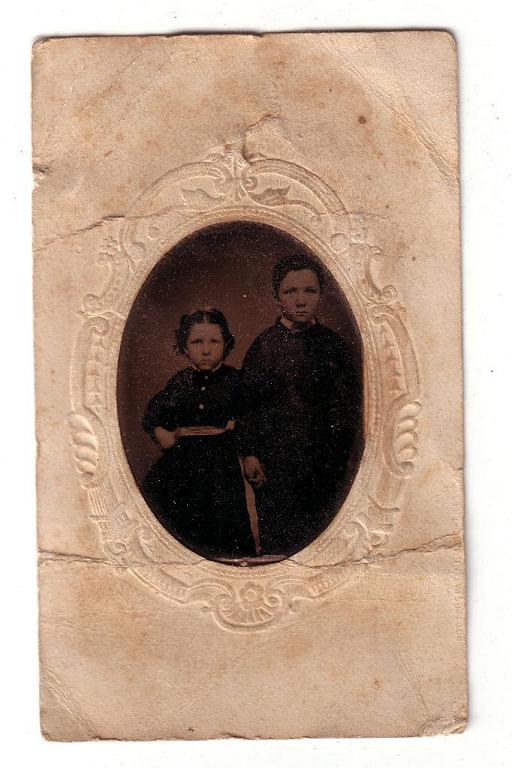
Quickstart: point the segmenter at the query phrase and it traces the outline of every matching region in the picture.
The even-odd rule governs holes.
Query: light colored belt
[[[221,428],[210,426],[201,426],[179,427],[176,431],[176,438],[192,436],[215,436],[223,434],[232,430],[233,428],[229,421],[225,428]]]

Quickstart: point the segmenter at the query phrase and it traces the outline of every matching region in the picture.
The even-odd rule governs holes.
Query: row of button
[[[198,407],[201,410],[205,409],[204,408],[204,404],[200,403]],[[205,386],[201,386],[200,389],[201,391],[205,391],[206,389],[206,387]],[[206,380],[208,380],[208,376],[206,374],[205,379]]]

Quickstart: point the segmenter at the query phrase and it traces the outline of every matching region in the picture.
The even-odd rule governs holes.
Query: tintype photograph
[[[446,32],[409,32],[313,33],[92,37],[41,40],[33,49],[33,205],[41,729],[50,740],[263,738],[413,736],[460,733],[466,725],[466,681],[461,330],[456,47]]]
[[[361,338],[345,295],[321,261],[296,239],[268,225],[240,221],[204,228],[177,244],[151,271],[134,303],[124,330],[118,373],[118,406],[123,442],[133,475],[149,507],[164,528],[185,545],[204,556],[235,564],[254,565],[280,560],[305,547],[327,527],[340,508],[353,480],[363,448],[364,407]]]

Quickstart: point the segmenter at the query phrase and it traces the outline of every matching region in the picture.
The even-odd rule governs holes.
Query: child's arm
[[[244,475],[250,484],[259,489],[266,481],[266,476],[260,461],[256,456],[247,456],[243,458],[243,467]]]
[[[153,431],[155,439],[163,450],[169,449],[175,445],[177,439],[177,435],[175,431],[170,431],[166,429],[161,426],[156,426]]]
[[[173,377],[164,389],[151,398],[143,417],[142,424],[144,430],[152,440],[158,444],[164,450],[171,447],[176,443],[177,437],[176,431],[177,427],[175,415],[176,410],[175,405],[175,381]]]

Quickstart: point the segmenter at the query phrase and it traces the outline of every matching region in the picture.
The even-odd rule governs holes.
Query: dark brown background
[[[288,234],[267,225],[244,221],[206,227],[180,242],[158,262],[143,285],[132,307],[124,330],[118,366],[118,413],[121,433],[126,454],[136,482],[140,484],[149,467],[160,454],[159,449],[142,430],[141,420],[149,399],[180,369],[188,365],[187,359],[177,355],[173,349],[176,329],[181,315],[195,307],[214,306],[223,312],[236,339],[235,347],[226,362],[234,367],[240,367],[248,347],[260,332],[275,322],[278,311],[272,292],[271,276],[274,263],[284,256],[294,253],[303,253],[314,257],[304,245]],[[336,282],[324,267],[326,278],[318,315],[320,321],[339,333],[350,343],[361,371],[362,349],[360,336],[348,303]]]

